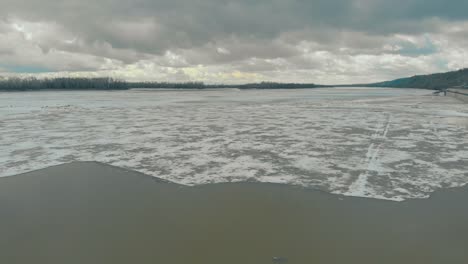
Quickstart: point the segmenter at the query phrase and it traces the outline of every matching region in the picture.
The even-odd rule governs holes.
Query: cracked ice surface
[[[9,176],[72,161],[97,161],[134,170],[186,185],[193,185],[223,182],[256,181],[280,183],[316,188],[345,195],[397,200],[426,197],[437,188],[461,186],[468,183],[468,105],[448,97],[432,97],[430,91],[418,90],[342,88],[338,89],[278,90],[151,91],[139,90],[109,92],[95,91],[71,92],[38,92],[0,93],[0,176]]]

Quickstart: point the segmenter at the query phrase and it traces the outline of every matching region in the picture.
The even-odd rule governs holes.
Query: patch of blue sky
[[[449,60],[448,60],[444,58],[437,57],[434,62],[436,67],[442,71],[448,71],[452,70],[449,66]]]
[[[398,46],[402,47],[398,51],[399,54],[407,56],[419,56],[430,55],[439,52],[439,49],[428,36],[424,36],[424,43],[421,45],[416,44],[411,42],[406,42],[398,43]]]

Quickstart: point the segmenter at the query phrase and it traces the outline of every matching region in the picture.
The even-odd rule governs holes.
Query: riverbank
[[[468,103],[468,89],[453,89],[451,88],[447,90],[449,96],[454,97],[464,102]]]
[[[12,177],[0,178],[0,234],[0,263],[164,263],[168,264],[202,263],[247,264],[272,263],[272,257],[283,257],[290,263],[413,263],[467,263],[468,225],[468,187],[436,191],[429,199],[398,202],[348,197],[284,185],[257,183],[219,184],[190,187],[181,186],[139,173],[93,162],[79,162],[57,166]]]

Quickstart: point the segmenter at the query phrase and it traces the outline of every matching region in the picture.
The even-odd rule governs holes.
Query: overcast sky
[[[238,1],[220,0],[0,0],[0,76],[32,74],[40,76],[113,76],[131,80],[184,81],[204,81],[208,83],[239,83],[263,81],[310,82],[329,84],[371,82],[412,75],[453,70],[468,67],[468,0],[242,0]]]

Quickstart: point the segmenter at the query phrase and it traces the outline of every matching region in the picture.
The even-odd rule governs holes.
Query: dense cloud
[[[126,0],[45,0],[41,1],[21,0],[3,0],[0,4],[0,70],[5,74],[32,73],[46,75],[111,75],[133,80],[167,80],[171,81],[202,80],[208,82],[240,82],[264,80],[333,83],[376,81],[413,74],[456,69],[468,66],[468,1],[456,0],[449,3],[439,0],[250,0],[231,1],[225,0]]]

